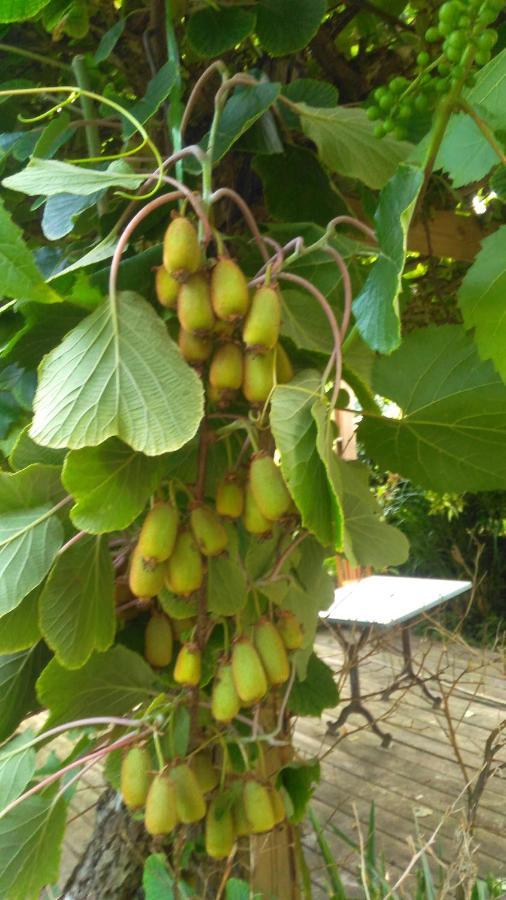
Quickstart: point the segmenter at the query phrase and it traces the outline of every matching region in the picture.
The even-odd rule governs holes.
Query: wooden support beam
[[[483,239],[495,229],[484,228],[480,217],[473,215],[460,215],[448,210],[433,210],[426,219],[419,219],[412,224],[408,234],[408,249],[420,253],[425,256],[444,257],[449,257],[462,262],[472,262],[479,251]],[[346,202],[357,217],[367,221],[362,205],[357,199],[346,197]]]

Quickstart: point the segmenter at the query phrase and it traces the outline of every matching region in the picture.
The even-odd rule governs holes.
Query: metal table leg
[[[355,713],[361,715],[369,724],[373,732],[380,737],[382,747],[388,748],[392,740],[391,734],[385,732],[380,728],[371,712],[362,704],[359,675],[359,651],[370,635],[371,629],[364,629],[356,643],[347,641],[339,628],[336,630],[339,640],[345,651],[347,661],[349,668],[349,673],[351,693],[351,700],[341,711],[337,719],[327,724],[327,732],[335,735],[351,714]]]
[[[424,694],[431,702],[434,708],[439,707],[442,701],[442,698],[430,692],[427,687],[424,679],[415,672],[413,668],[410,625],[402,625],[402,647],[404,663],[402,670],[389,687],[382,693],[382,700],[388,700],[391,694],[395,691],[415,684],[419,686]]]

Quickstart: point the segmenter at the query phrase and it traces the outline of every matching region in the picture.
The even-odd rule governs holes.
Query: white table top
[[[370,576],[344,585],[335,591],[334,601],[328,609],[320,613],[320,617],[336,623],[391,626],[404,622],[469,590],[472,583],[468,581],[446,580],[423,578],[411,578],[396,576]]]

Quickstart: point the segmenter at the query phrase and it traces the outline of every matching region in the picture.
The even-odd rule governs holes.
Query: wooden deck
[[[503,653],[483,652],[452,643],[448,646],[419,639],[413,641],[413,654],[423,677],[436,671],[451,718],[450,726],[444,709],[434,709],[417,687],[393,695],[387,703],[378,697],[402,667],[396,639],[375,648],[364,648],[360,670],[362,695],[377,694],[365,703],[380,721],[381,727],[393,735],[393,744],[386,750],[360,717],[352,715],[338,736],[326,735],[326,723],[333,715],[326,715],[325,720],[299,719],[296,728],[296,744],[301,755],[321,758],[322,780],[316,792],[313,804],[352,897],[364,897],[362,889],[354,889],[359,857],[330,829],[331,822],[358,844],[360,831],[365,841],[371,802],[375,804],[378,851],[384,854],[389,883],[395,884],[417,849],[429,839],[440,822],[444,821],[429,852],[447,864],[456,859],[458,846],[462,844],[466,805],[465,782],[473,782],[482,764],[485,743],[491,731],[506,718],[506,684]],[[477,825],[467,862],[482,876],[506,877],[506,770],[496,774],[486,786],[479,809]],[[334,635],[326,630],[319,632],[316,650],[343,681],[343,653]],[[322,882],[322,861],[316,853],[314,835],[306,831],[305,844],[313,879]],[[414,879],[409,875],[402,884],[400,893],[407,898],[414,896]],[[347,701],[348,685],[342,684],[342,703]],[[462,761],[457,761],[450,730]],[[497,759],[506,763],[506,753],[503,749]],[[438,679],[429,686],[438,693]]]
[[[326,735],[326,723],[332,716],[332,711],[321,720],[306,718],[296,722],[295,741],[300,755],[321,758],[322,779],[313,804],[340,870],[349,898],[365,896],[357,884],[358,856],[330,829],[331,822],[357,843],[360,830],[365,840],[371,803],[375,803],[378,852],[383,853],[389,881],[393,884],[404,870],[416,849],[428,838],[443,818],[444,823],[430,851],[447,863],[455,858],[465,804],[463,765],[470,780],[481,766],[485,742],[491,730],[506,718],[506,683],[503,654],[479,651],[417,639],[414,643],[414,658],[423,661],[423,671],[438,672],[445,693],[458,680],[448,704],[463,766],[456,761],[444,712],[433,709],[416,687],[394,696],[386,703],[376,697],[365,701],[394,739],[390,749],[382,749],[378,739],[359,717],[352,716],[339,736]],[[480,806],[471,863],[483,875],[506,876],[506,770],[489,781]],[[72,801],[62,859],[60,885],[65,883],[93,831],[94,805],[104,784],[99,768],[86,772]],[[394,643],[365,649],[360,669],[363,695],[380,693],[400,670],[401,660]],[[343,657],[338,642],[326,629],[318,633],[316,652],[335,670],[338,681],[343,681]],[[325,881],[314,835],[306,828],[304,846],[315,889],[315,900],[329,896],[323,886]],[[406,878],[399,893],[408,899],[414,896],[412,875]],[[342,684],[342,704],[347,699],[348,685]],[[57,749],[64,754],[64,738]]]

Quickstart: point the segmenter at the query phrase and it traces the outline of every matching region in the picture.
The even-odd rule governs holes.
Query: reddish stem
[[[237,192],[229,188],[223,187],[215,191],[210,198],[212,204],[225,197],[231,198],[241,211],[244,218],[253,235],[263,259],[267,264],[269,261],[269,254],[266,247],[264,239],[260,232],[254,216],[249,206]]]

